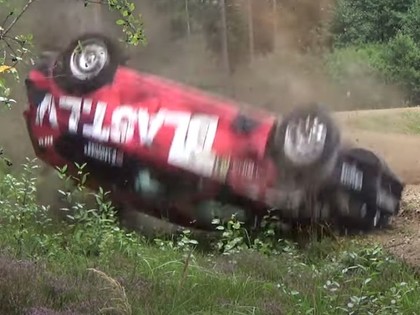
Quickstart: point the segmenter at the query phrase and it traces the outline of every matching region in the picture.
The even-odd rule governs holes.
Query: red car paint
[[[227,184],[233,192],[263,204],[267,199],[268,189],[276,184],[277,170],[273,162],[266,154],[267,144],[276,119],[272,114],[259,110],[249,108],[245,110],[237,103],[153,75],[141,73],[120,65],[112,83],[83,96],[69,95],[59,88],[53,78],[35,69],[30,72],[28,78],[35,90],[40,91],[43,97],[36,100],[29,98],[29,106],[24,115],[35,152],[38,158],[54,167],[68,165],[71,172],[75,175],[75,169],[71,167],[72,161],[58,153],[55,144],[56,140],[65,133],[83,135],[84,139],[91,141],[90,147],[84,147],[85,154],[101,155],[106,162],[118,168],[127,154],[147,163],[156,169],[170,173],[178,173],[197,178],[203,178],[203,185],[208,189],[202,189],[202,196],[206,196],[218,190],[222,183]],[[204,142],[208,150],[202,150],[193,140],[198,131],[192,127],[203,123],[202,117],[194,120],[193,115],[203,115],[214,118],[213,122],[218,122],[211,138],[211,127],[208,128]],[[201,171],[192,167],[192,162],[187,160],[183,165],[175,163],[185,157],[187,145],[183,142],[189,125],[192,152],[196,151],[196,161],[203,163]],[[113,193],[114,198],[139,206],[143,203],[134,194],[121,190]],[[246,131],[235,129],[235,122],[240,116],[249,118],[255,126]],[[120,150],[111,154],[94,152],[95,144],[103,144]],[[92,189],[100,186],[113,187],[92,177],[88,184]],[[123,119],[119,123],[118,112]],[[101,117],[100,110],[106,108]],[[172,160],[169,159],[172,148]]]

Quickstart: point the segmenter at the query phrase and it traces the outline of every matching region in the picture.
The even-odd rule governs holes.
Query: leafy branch
[[[10,16],[13,15],[14,12],[12,10],[6,18],[3,24],[3,27],[0,28],[0,40],[4,40],[7,35],[13,27],[28,9],[30,6],[32,4],[38,0],[28,0],[28,1],[23,7],[21,11],[14,19],[5,29],[4,26]]]
[[[14,10],[10,11],[1,24],[0,29],[0,50],[4,52],[0,58],[0,74],[5,73],[12,73],[17,81],[19,78],[18,73],[15,68],[18,63],[24,59],[24,57],[30,50],[26,47],[30,44],[32,37],[29,35],[19,35],[15,36],[9,35],[13,28],[33,3],[38,0],[28,0],[16,16]],[[8,106],[15,101],[9,98],[10,93],[10,89],[6,87],[5,82],[2,77],[0,80],[0,102],[4,103]],[[14,17],[9,23],[9,21],[12,16]],[[0,3],[4,3],[2,0]]]
[[[17,35],[15,36],[10,34],[14,27],[26,12],[37,0],[28,0],[16,15],[15,10],[11,10],[0,25],[0,51],[3,53],[0,56],[0,75],[4,73],[12,73],[18,81],[18,73],[15,68],[19,62],[23,61],[25,56],[31,51],[28,48],[32,41],[32,35]],[[140,43],[145,43],[145,37],[143,29],[143,25],[140,15],[136,16],[135,11],[136,8],[133,2],[126,0],[83,0],[86,7],[89,4],[98,4],[107,5],[110,10],[119,13],[120,17],[115,23],[121,26],[125,36],[124,41],[128,44],[136,46]],[[9,106],[15,100],[9,99],[10,89],[6,87],[4,79],[0,77],[0,102],[4,103]],[[0,0],[2,7],[7,5],[7,2]]]
[[[29,51],[26,47],[31,38],[30,36],[13,36],[9,35],[10,32],[16,24],[22,17],[32,4],[38,0],[28,0],[21,10],[8,25],[7,22],[11,16],[12,16],[16,13],[13,10],[7,15],[0,27],[0,44],[4,45],[3,50],[4,51],[3,56],[0,60],[0,65],[6,63],[8,55],[7,52],[8,49],[12,64],[6,68],[3,68],[4,71],[13,69],[19,61],[23,60],[24,55]]]
[[[135,14],[135,10],[136,8],[134,3],[130,1],[126,0],[83,0],[85,5],[86,6],[90,4],[98,4],[107,5],[110,10],[114,11],[119,13],[120,17],[116,22],[116,24],[122,27],[123,32],[125,35],[124,41],[128,44],[136,46],[141,43],[146,43],[146,38],[144,34],[143,24],[140,13],[137,17]]]

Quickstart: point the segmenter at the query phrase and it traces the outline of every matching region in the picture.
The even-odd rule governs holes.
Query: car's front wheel
[[[340,143],[340,133],[332,118],[325,109],[317,105],[309,106],[296,109],[283,118],[274,133],[270,144],[270,148],[277,163],[280,172],[285,172],[294,175],[296,179],[300,180],[307,184],[319,184],[330,175],[333,170],[337,160]]]

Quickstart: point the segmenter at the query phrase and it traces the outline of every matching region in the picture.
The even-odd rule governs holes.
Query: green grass
[[[381,247],[374,244],[367,245],[357,238],[348,238],[313,240],[303,246],[275,237],[269,230],[251,242],[247,242],[239,223],[225,227],[224,234],[212,249],[202,250],[187,232],[174,239],[149,239],[123,230],[117,226],[112,206],[106,201],[106,194],[98,191],[95,195],[97,202],[96,209],[90,210],[84,205],[73,200],[66,191],[61,191],[73,207],[67,212],[73,215],[65,222],[50,218],[49,209],[36,204],[36,167],[29,162],[20,176],[4,175],[0,178],[0,253],[0,314],[22,314],[30,308],[34,314],[46,314],[44,310],[71,311],[77,314],[99,314],[101,310],[108,314],[153,314],[172,315],[197,314],[417,314],[420,309],[419,290],[419,278],[410,268],[388,255]]]
[[[393,133],[412,135],[416,135],[420,134],[420,112],[415,112],[406,110],[408,111],[397,112],[383,113],[378,113],[374,115],[358,115],[354,118],[350,118],[345,122],[348,126],[360,129],[380,132]]]
[[[298,250],[292,246],[281,254],[269,256],[250,250],[244,250],[226,257],[220,256],[213,257],[197,253],[189,260],[177,250],[160,249],[152,245],[139,243],[137,256],[129,258],[117,251],[110,255],[88,257],[72,252],[63,252],[54,258],[34,258],[11,255],[0,260],[1,290],[0,310],[2,314],[22,314],[23,310],[32,307],[44,307],[57,310],[69,309],[83,314],[97,314],[101,308],[131,309],[132,314],[347,314],[353,309],[361,309],[357,314],[391,314],[393,310],[403,314],[415,314],[420,307],[417,294],[419,289],[418,279],[407,267],[384,254],[379,247],[366,248],[359,246],[357,242],[345,242],[338,244],[328,244],[324,250],[331,254],[319,256],[318,251]],[[95,268],[104,272],[108,276],[104,278],[88,269]],[[111,284],[111,278],[116,279],[125,290],[126,298],[120,286]],[[2,239],[2,249],[6,245]],[[131,314],[127,311],[120,313]]]

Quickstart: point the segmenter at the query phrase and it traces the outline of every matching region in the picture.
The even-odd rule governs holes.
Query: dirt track
[[[356,144],[370,149],[382,156],[396,173],[408,184],[420,184],[420,136],[414,136],[394,134],[383,134],[376,132],[361,130],[347,130],[343,130],[343,136],[347,139]]]
[[[381,110],[369,110],[346,112],[340,112],[335,114],[338,123],[342,126],[343,140],[348,141],[354,144],[371,149],[376,152],[384,158],[393,170],[408,184],[416,185],[420,184],[420,135],[413,135],[399,134],[387,132],[362,130],[347,126],[347,122],[358,117],[365,116],[373,116],[383,113],[390,114],[410,111],[420,113],[420,109],[416,107],[408,110],[404,108]],[[382,130],[387,130],[385,125]]]
[[[405,190],[401,211],[398,217],[394,218],[390,230],[381,230],[371,234],[367,235],[366,239],[369,243],[373,242],[377,242],[383,245],[385,249],[398,258],[404,261],[420,272],[420,190],[420,186],[414,185],[408,185]]]

